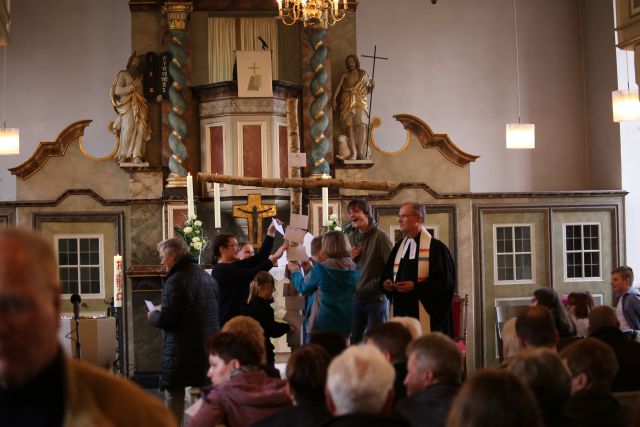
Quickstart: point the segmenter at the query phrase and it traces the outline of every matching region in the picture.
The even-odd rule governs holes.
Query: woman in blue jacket
[[[356,265],[351,258],[351,247],[345,235],[339,231],[333,231],[324,235],[322,239],[322,250],[324,261],[315,264],[307,276],[303,277],[298,264],[290,261],[288,267],[291,273],[291,281],[298,292],[309,297],[306,312],[306,328],[308,333],[312,334],[318,332],[334,332],[342,334],[346,337],[351,333],[352,309],[352,301],[359,275]]]

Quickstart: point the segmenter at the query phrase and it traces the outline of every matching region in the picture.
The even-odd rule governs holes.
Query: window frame
[[[532,284],[536,283],[536,268],[535,233],[535,223],[501,223],[499,224],[493,224],[493,259],[494,285]],[[530,252],[515,252],[515,244],[511,253],[513,257],[514,280],[499,280],[498,273],[498,266],[497,237],[497,228],[506,228],[508,227],[512,228],[512,242],[515,242],[515,227],[529,227],[530,231]],[[515,256],[518,254],[531,254],[531,279],[515,279],[516,275],[516,271]]]
[[[602,281],[602,272],[603,268],[602,257],[602,226],[601,222],[563,222],[562,224],[563,272],[563,278],[565,282],[593,282]],[[583,254],[582,261],[582,271],[583,277],[573,278],[569,278],[567,274],[567,249],[566,234],[567,226],[577,226],[577,225],[581,226],[582,233],[581,236],[581,245],[582,249],[579,252]],[[584,277],[584,252],[585,254],[584,245],[584,225],[596,225],[598,232],[598,241],[599,267],[599,277]],[[588,252],[592,253],[597,251],[589,250]],[[570,253],[576,253],[579,251],[573,251]]]
[[[105,266],[104,265],[104,234],[56,234],[54,237],[54,245],[56,256],[56,262],[59,261],[59,241],[62,239],[74,239],[78,240],[78,262],[77,266],[78,270],[78,294],[84,299],[104,299],[105,295],[106,281],[104,275]],[[99,263],[97,266],[99,270],[100,293],[82,293],[80,279],[81,281],[80,269],[83,265],[80,262],[80,253],[79,249],[80,239],[98,239],[98,249]],[[60,295],[64,298],[69,297],[74,294],[63,293]],[[62,266],[57,262],[58,266],[58,273],[60,276],[60,269]],[[97,267],[94,264],[85,266]]]

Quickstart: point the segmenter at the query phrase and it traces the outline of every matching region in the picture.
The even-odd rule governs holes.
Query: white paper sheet
[[[290,246],[287,251],[287,257],[288,261],[304,261],[308,259],[309,257],[304,247],[305,246],[298,246],[292,247]]]
[[[284,230],[282,226],[278,221],[276,218],[272,218],[272,223],[274,226],[277,232],[281,234],[282,235],[284,235]]]
[[[150,301],[148,300],[144,300],[146,306],[149,312],[155,311],[156,310],[156,306]]]

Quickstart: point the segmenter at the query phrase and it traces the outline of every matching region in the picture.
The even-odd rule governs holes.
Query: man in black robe
[[[393,302],[393,316],[409,316],[419,319],[419,302],[421,302],[430,317],[431,331],[438,331],[452,335],[451,302],[455,288],[455,268],[452,256],[447,247],[440,241],[430,236],[423,225],[425,214],[424,206],[416,203],[406,203],[400,207],[398,218],[400,229],[407,237],[393,247],[381,279],[383,291]]]

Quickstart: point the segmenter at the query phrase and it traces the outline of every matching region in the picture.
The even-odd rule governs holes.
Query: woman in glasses
[[[272,224],[269,228],[259,251],[253,256],[240,260],[238,258],[239,246],[236,237],[230,234],[218,234],[213,243],[213,268],[211,274],[218,284],[220,305],[219,314],[221,327],[232,317],[242,314],[245,310],[251,282],[259,271],[269,271],[277,262],[287,247],[286,243],[281,246],[271,255],[275,233],[275,228]]]

